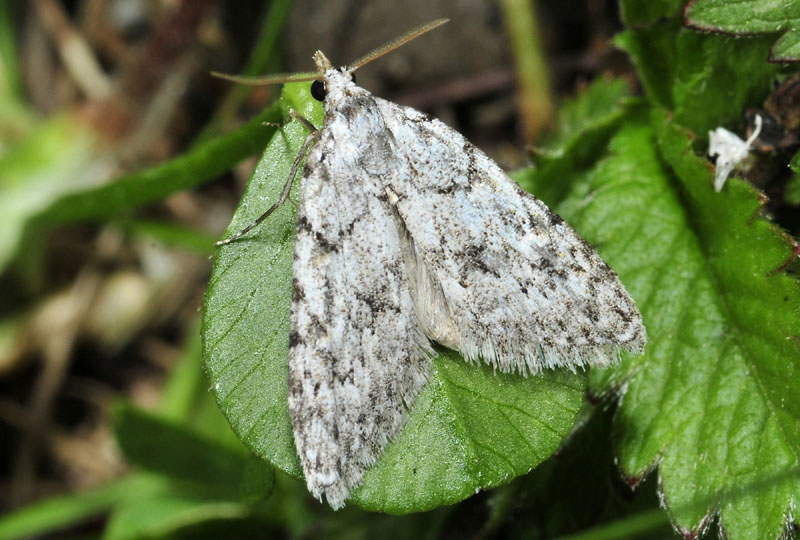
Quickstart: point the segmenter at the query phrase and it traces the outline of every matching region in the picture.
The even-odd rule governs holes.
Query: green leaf
[[[777,271],[792,254],[786,235],[773,226],[756,218],[760,203],[755,190],[735,180],[719,195],[710,188],[711,165],[694,154],[689,141],[695,135],[698,148],[704,148],[708,129],[737,121],[745,107],[762,101],[777,70],[765,63],[770,37],[734,41],[730,37],[698,34],[680,28],[674,16],[625,31],[618,39],[637,65],[650,99],[670,110],[671,123],[659,112],[651,130],[644,127],[638,135],[620,133],[612,144],[612,157],[603,162],[591,179],[592,186],[562,206],[565,217],[583,212],[586,191],[595,192],[608,182],[648,180],[647,188],[641,195],[642,228],[651,227],[645,247],[632,238],[630,247],[644,255],[635,270],[644,284],[642,293],[633,292],[643,312],[650,339],[646,358],[628,360],[615,370],[593,374],[593,388],[599,392],[624,385],[626,391],[617,420],[619,464],[633,483],[658,463],[664,499],[675,525],[687,535],[697,533],[719,508],[721,525],[729,538],[776,538],[782,534],[792,501],[797,499],[798,428],[800,416],[796,403],[798,373],[798,283]],[[626,267],[608,261],[626,280]]]
[[[800,151],[794,156],[790,165],[793,173],[786,187],[784,197],[787,203],[795,205],[800,205]]]
[[[700,141],[705,141],[709,130],[739,120],[746,106],[762,102],[770,92],[770,84],[778,69],[765,61],[770,42],[769,38],[736,39],[726,36],[702,34],[682,28],[677,16],[657,21],[650,25],[624,31],[616,37],[616,43],[630,54],[650,100],[672,111],[676,120],[693,131]]]
[[[17,55],[14,15],[11,11],[11,2],[0,2],[0,108],[6,107],[9,102],[19,102],[23,94]],[[0,114],[0,119],[5,119],[5,115]]]
[[[28,131],[34,122],[35,116],[25,102],[18,59],[16,27],[17,23],[11,2],[3,1],[0,5],[0,129],[0,159],[4,156],[9,147]]]
[[[442,538],[463,537],[482,538],[472,534],[476,529],[470,529],[459,516],[459,506],[446,506],[430,512],[421,512],[400,516],[365,512],[348,507],[325,519],[317,519],[302,531],[304,535],[295,535],[302,538],[311,536],[328,540],[372,540],[378,538],[397,540],[437,540]],[[470,531],[467,533],[460,533],[460,531]],[[458,530],[454,531],[454,525]]]
[[[136,484],[127,478],[104,486],[78,493],[46,499],[6,514],[0,517],[0,540],[8,540],[22,538],[40,537],[46,533],[92,518],[106,512],[134,488]]]
[[[286,359],[288,348],[288,317],[291,293],[291,277],[295,212],[292,204],[287,203],[244,239],[219,250],[205,299],[202,333],[203,341],[203,357],[214,392],[221,409],[243,442],[278,468],[296,476],[300,475],[300,466],[294,448],[287,407]],[[305,128],[297,121],[289,123],[272,138],[249,183],[229,230],[235,232],[252,222],[277,199],[288,177],[290,168],[306,134]],[[321,123],[322,108],[311,109],[300,103],[311,103],[303,97],[293,101],[298,92],[308,93],[307,85],[287,85],[283,92],[282,107],[294,102],[294,108],[317,125]],[[300,182],[295,182],[290,198],[296,200]]]
[[[781,37],[775,42],[769,53],[769,61],[774,62],[800,62],[800,2],[776,2],[772,0],[752,0],[745,2],[738,0],[692,0],[685,6],[684,17],[687,25],[700,30],[748,35],[770,33],[782,33]]]
[[[216,498],[211,494],[201,492],[196,489],[181,489],[167,478],[156,476],[138,476],[134,487],[114,510],[104,531],[103,538],[107,540],[122,540],[167,538],[188,527],[218,520],[237,520],[249,516],[252,510],[247,504],[222,498]]]
[[[70,192],[98,184],[101,178],[87,171],[91,168],[96,141],[93,136],[74,116],[65,114],[54,117],[40,124],[22,139],[8,149],[0,158],[0,255],[0,271],[5,267],[20,246],[25,226],[32,217],[42,212],[54,201],[64,197]]]
[[[232,497],[239,493],[238,484],[247,476],[242,473],[248,467],[246,454],[234,451],[197,434],[185,426],[172,422],[125,404],[120,404],[115,408],[113,420],[117,442],[128,461],[149,471],[167,476],[177,481],[200,484]]]
[[[375,466],[368,470],[362,487],[353,494],[352,501],[366,509],[400,513],[425,510],[464,499],[479,490],[502,484],[531,469],[552,454],[569,431],[582,400],[583,377],[556,371],[535,377],[494,374],[490,368],[466,364],[455,352],[441,351],[428,382],[397,439],[389,445]],[[220,249],[205,301],[203,328],[204,356],[212,387],[222,410],[243,441],[258,455],[294,477],[301,477],[287,407],[287,364],[295,208],[287,203],[244,239]],[[277,199],[306,131],[298,122],[290,122],[271,142],[255,172],[231,226],[231,232],[245,226]],[[322,110],[309,98],[307,85],[287,85],[283,99],[285,108],[290,103],[319,126]],[[300,186],[294,185],[293,198]]]
[[[158,242],[170,247],[180,248],[197,254],[208,255],[213,254],[216,237],[185,227],[166,222],[139,220],[122,220],[114,223],[128,233],[144,239]]]
[[[558,111],[557,120],[557,139],[553,141],[547,141],[546,150],[548,155],[554,154],[561,156],[570,149],[581,144],[585,144],[587,136],[591,135],[593,131],[600,130],[609,124],[613,124],[625,110],[623,106],[630,93],[627,81],[621,78],[613,79],[597,78],[576,96],[565,102]]]
[[[678,441],[675,454],[668,452],[662,462],[662,479],[667,497],[672,492],[677,504],[698,497],[685,488],[685,480],[692,477],[709,492],[716,490],[734,491],[753,483],[775,478],[775,483],[750,496],[724,497],[721,504],[721,522],[731,538],[777,538],[781,534],[800,489],[797,467],[800,462],[800,366],[800,322],[796,306],[800,305],[800,291],[796,278],[777,271],[792,255],[790,240],[783,231],[765,220],[754,218],[761,204],[758,192],[745,182],[732,182],[731,188],[721,196],[706,188],[712,177],[706,161],[691,152],[691,140],[683,128],[657,114],[655,124],[659,132],[659,149],[684,189],[686,205],[705,257],[715,305],[723,319],[716,328],[719,347],[716,361],[708,364],[718,372],[709,382],[707,400],[701,403],[708,422],[688,423],[685,433],[697,435],[698,449]],[[695,455],[702,466],[692,472],[687,466],[687,455]]]
[[[367,509],[396,513],[424,510],[459,501],[479,490],[501,485],[527,472],[550,456],[570,429],[583,398],[583,379],[568,372],[550,371],[543,375],[525,378],[515,375],[495,374],[491,368],[467,365],[458,354],[448,351],[435,360],[435,368],[428,383],[419,396],[415,408],[395,442],[387,448],[376,466],[366,472],[364,486],[354,494],[356,503]]]
[[[112,511],[104,537],[115,539],[193,537],[193,533],[210,537],[215,523],[230,535],[232,528],[242,527],[260,530],[280,512],[273,499],[269,499],[275,485],[275,469],[249,453],[233,435],[208,392],[200,366],[200,346],[199,333],[190,333],[182,359],[168,380],[160,414],[150,414],[122,402],[112,411],[117,443],[130,463],[141,468],[129,481],[131,487]],[[265,508],[271,511],[261,516]]]
[[[797,152],[793,157],[790,163],[790,166],[794,172],[799,173],[800,173],[800,152]]]
[[[693,153],[688,132],[659,112],[651,124],[644,119],[627,124],[612,138],[609,155],[587,179],[588,186],[577,185],[558,210],[595,246],[623,280],[642,311],[650,339],[645,356],[627,356],[617,368],[591,373],[593,391],[598,393],[621,388],[626,389],[616,419],[618,465],[633,484],[657,464],[664,500],[676,526],[687,535],[699,532],[717,507],[728,538],[779,538],[800,488],[793,471],[800,459],[800,403],[797,399],[800,379],[800,320],[797,313],[800,297],[797,280],[775,271],[792,253],[781,230],[756,217],[760,202],[756,191],[741,181],[732,181],[720,195],[713,191],[711,165]],[[758,491],[749,486],[766,482]]]
[[[581,413],[575,429],[556,455],[527,475],[491,493],[490,507],[494,510],[505,507],[508,514],[497,519],[497,529],[491,537],[504,538],[553,538],[611,522],[615,533],[605,537],[610,539],[633,538],[636,533],[648,532],[647,539],[675,538],[667,516],[660,510],[654,478],[649,478],[633,495],[621,479],[614,463],[612,446],[609,434],[615,408],[606,404],[596,408],[586,403]]]
[[[200,325],[198,319],[189,326],[180,357],[170,371],[169,375],[162,388],[161,395],[161,402],[158,410],[159,416],[166,420],[189,422],[193,419],[193,413],[199,409],[198,402],[208,401],[208,384],[202,369],[202,346],[200,338]],[[210,423],[208,418],[202,418],[201,424]],[[195,421],[190,423],[194,427],[199,423]],[[215,430],[219,427],[213,426]]]
[[[172,193],[199,185],[224,173],[240,160],[259,151],[276,129],[265,122],[277,122],[281,115],[275,106],[266,110],[235,131],[201,144],[181,156],[160,165],[120,177],[105,185],[62,198],[49,207],[39,218],[46,223],[56,223],[79,220],[102,219],[120,215],[124,211],[148,203],[160,200]]]
[[[281,112],[275,107],[266,110],[238,130],[199,145],[191,151],[166,163],[118,178],[100,185],[108,165],[98,154],[93,135],[73,116],[65,115],[48,120],[31,132],[27,138],[16,145],[0,161],[0,230],[0,271],[4,268],[20,248],[22,240],[32,234],[40,234],[42,226],[70,221],[118,218],[124,211],[161,199],[174,192],[201,184],[229,170],[233,164],[261,149],[275,129],[263,123],[278,120]]]
[[[627,83],[621,79],[597,79],[575,98],[566,102],[558,112],[556,131],[534,157],[536,167],[518,171],[512,176],[524,188],[533,193],[541,200],[554,207],[564,198],[578,170],[590,167],[604,151],[608,140],[630,111],[631,100]]]
[[[620,6],[621,18],[627,28],[637,28],[657,23],[666,18],[674,17],[678,13],[686,0],[652,0],[645,2],[634,0],[620,0]]]
[[[251,454],[246,461],[241,473],[241,480],[239,484],[239,497],[244,503],[254,504],[262,501],[271,496],[275,483],[275,469],[259,458]]]
[[[157,413],[159,420],[181,424],[197,435],[238,455],[250,454],[233,432],[210,393],[207,379],[203,370],[199,320],[187,333],[187,337],[181,357],[171,371],[162,391],[162,400]]]

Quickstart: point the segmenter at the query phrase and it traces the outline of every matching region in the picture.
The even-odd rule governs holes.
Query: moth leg
[[[312,134],[318,132],[317,128],[307,119],[295,110],[290,107],[288,114],[302,123],[307,127]]]
[[[317,128],[307,119],[300,114],[294,109],[290,108],[288,114],[302,123],[312,132],[317,131]],[[283,123],[273,122],[262,122],[262,125],[267,126],[279,128],[283,128],[288,122]]]
[[[299,121],[307,127],[312,134],[319,132],[316,127],[306,118],[292,108],[289,108],[288,114]],[[289,201],[297,210],[298,208],[297,202],[289,197]]]
[[[306,119],[290,109],[289,114],[311,127],[312,131],[305,139],[297,156],[294,161],[286,183],[277,202],[268,209],[254,221],[243,229],[227,238],[215,243],[217,247],[229,244],[241,237],[260,224],[289,198],[289,194],[300,165],[310,146],[319,136],[319,131]]]

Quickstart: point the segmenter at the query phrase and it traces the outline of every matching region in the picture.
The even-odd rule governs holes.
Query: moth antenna
[[[405,33],[391,41],[374,49],[358,59],[347,67],[348,71],[352,72],[364,65],[396,49],[410,41],[448,22],[450,19],[442,18],[430,22],[420,26]]]
[[[316,72],[281,73],[263,76],[244,76],[228,74],[216,72],[211,72],[212,76],[230,81],[239,84],[251,86],[260,86],[290,82],[312,81],[320,78],[320,74]]]
[[[450,19],[442,18],[427,23],[409,31],[389,42],[369,52],[351,64],[347,69],[351,72],[372,61],[398,48],[408,42],[448,22]],[[316,72],[281,73],[262,76],[244,76],[215,72],[211,72],[212,76],[230,81],[239,84],[251,86],[260,86],[290,82],[297,82],[319,80],[321,74]]]

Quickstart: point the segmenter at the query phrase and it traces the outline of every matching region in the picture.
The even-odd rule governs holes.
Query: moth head
[[[334,68],[329,60],[321,51],[317,51],[314,55],[314,60],[321,78],[314,81],[311,86],[311,96],[318,101],[323,101],[329,92],[328,84],[346,86],[348,79],[352,84],[356,81],[353,68],[343,67],[338,69]]]
[[[323,102],[328,93],[325,80],[325,79],[313,81],[310,91],[313,98],[317,100]],[[355,84],[356,78],[354,73],[350,72],[349,77],[350,81]],[[346,71],[342,74],[348,74]]]

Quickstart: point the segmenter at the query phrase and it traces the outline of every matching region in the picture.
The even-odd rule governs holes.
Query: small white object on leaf
[[[709,131],[709,147],[708,154],[713,157],[717,155],[714,185],[715,191],[720,192],[732,170],[748,156],[752,144],[758,136],[762,127],[762,119],[760,115],[755,116],[755,129],[749,138],[745,141],[723,127],[719,127],[714,131]]]

